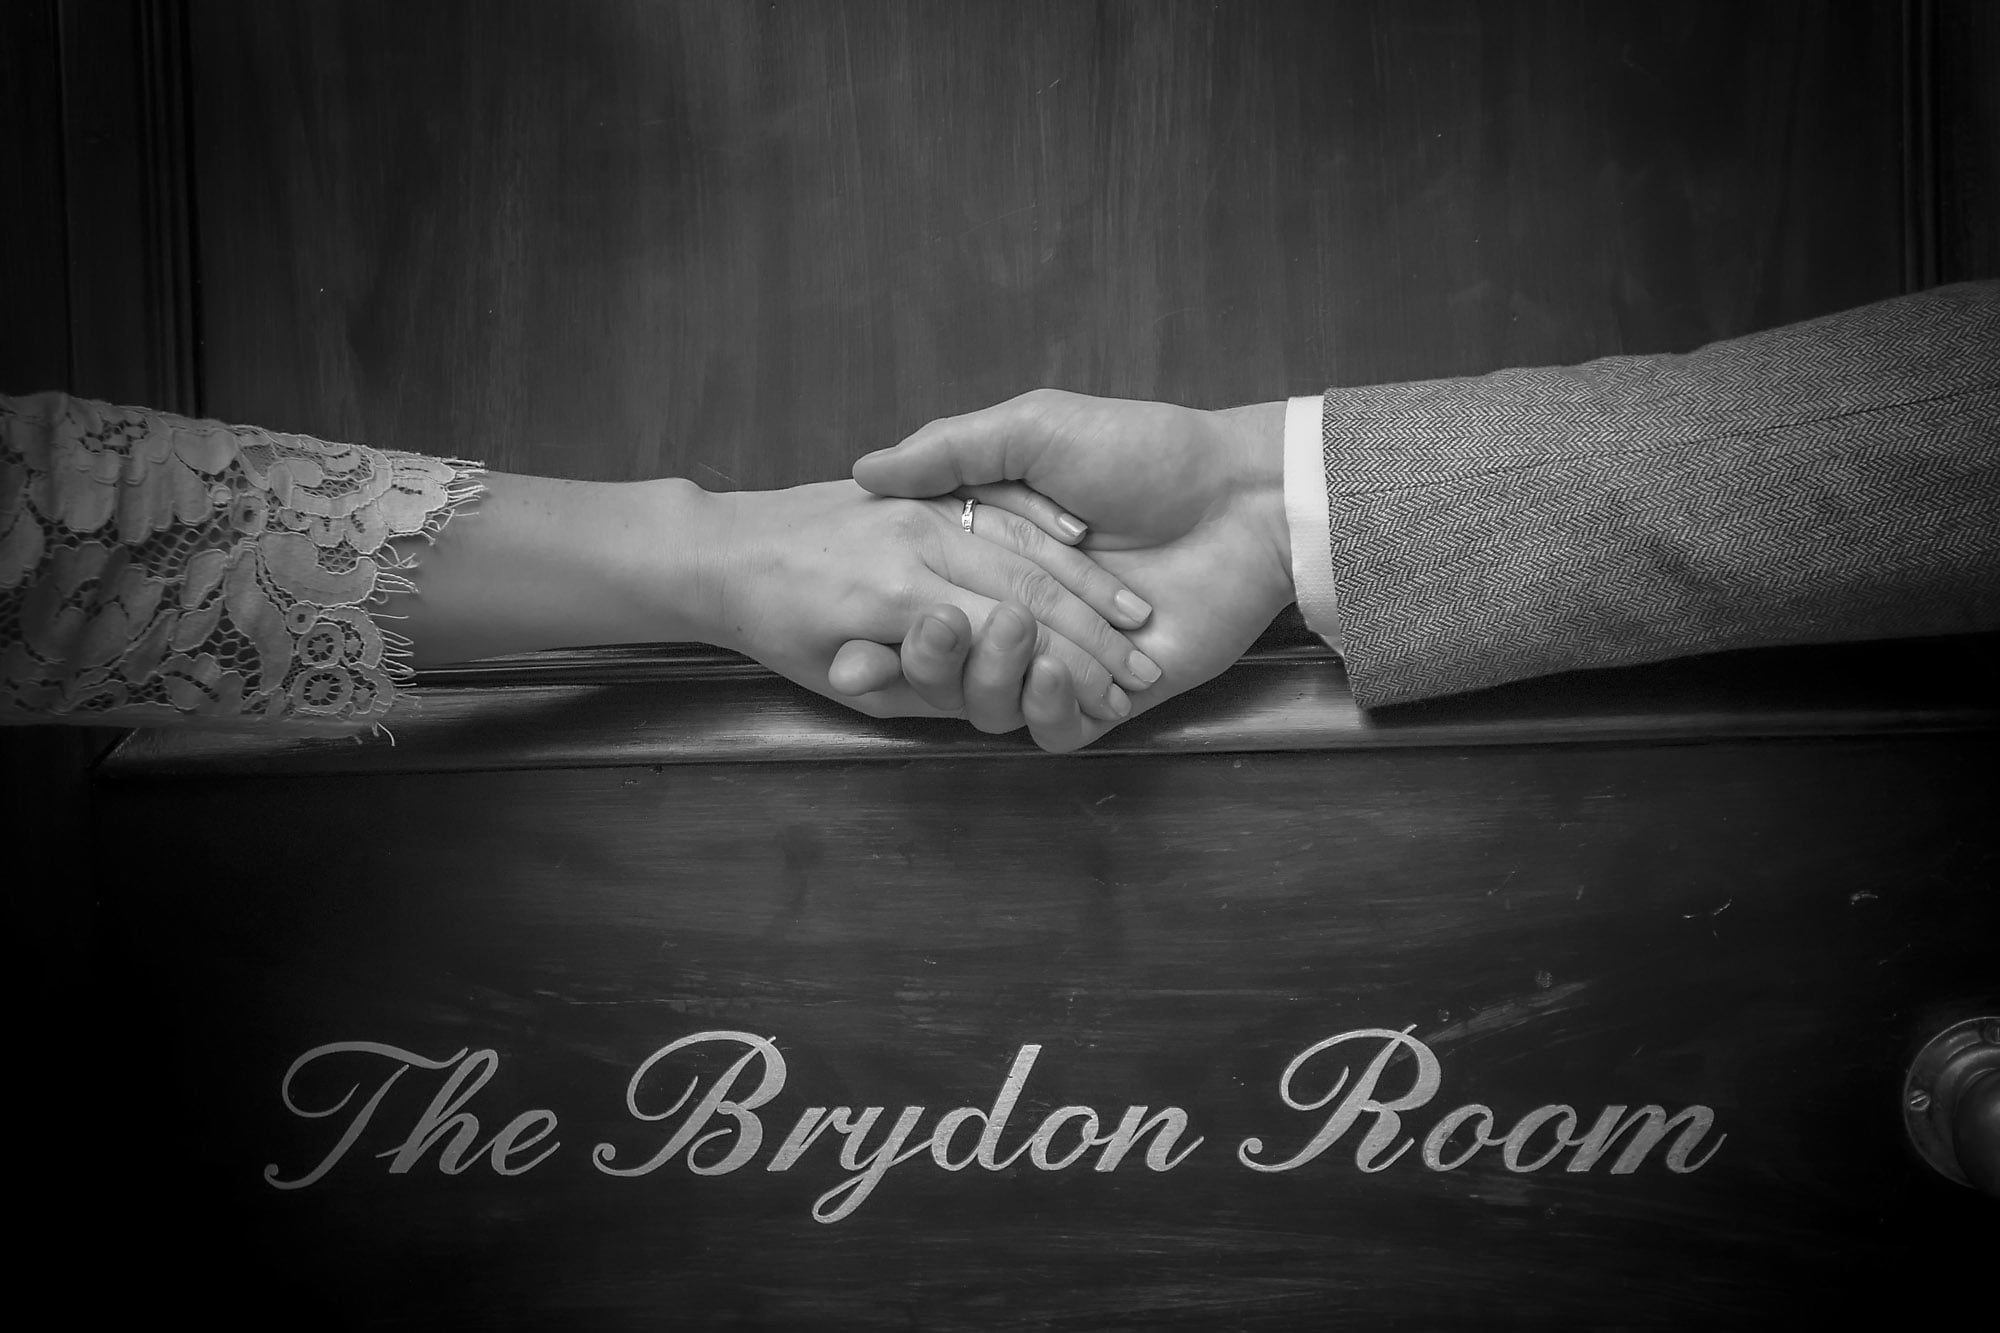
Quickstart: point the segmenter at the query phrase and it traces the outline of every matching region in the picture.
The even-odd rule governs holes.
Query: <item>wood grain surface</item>
[[[287,6],[223,0],[194,7],[191,34],[205,410],[230,419],[484,459],[503,469],[605,479],[684,474],[715,490],[822,480],[926,421],[1043,385],[1216,406],[1356,383],[1673,349],[1894,294],[1904,276],[1901,22],[1890,4],[1829,13],[1812,4],[1116,3],[474,3]]]
[[[133,1270],[277,1323],[720,1328],[1319,1328],[1339,1318],[1402,1327],[1716,1327],[1896,1307],[1913,1271],[1974,1272],[1997,1234],[1993,1203],[1931,1174],[1903,1143],[1897,1103],[1902,1062],[1935,1027],[2000,1005],[1989,740],[1977,739],[1112,759],[1084,765],[1009,758],[118,785],[102,801],[115,955],[147,1041],[108,1048],[128,1132],[103,1148],[172,1218]],[[1405,1126],[1420,1137],[1448,1107],[1482,1102],[1506,1125],[1540,1105],[1712,1107],[1720,1147],[1698,1172],[1510,1171],[1491,1149],[1451,1173],[1406,1158],[1374,1174],[1355,1169],[1357,1128],[1292,1173],[1253,1174],[1235,1156],[1248,1136],[1289,1155],[1323,1118],[1283,1107],[1277,1080],[1291,1057],[1340,1031],[1411,1026],[1444,1066],[1440,1095]],[[764,1162],[806,1106],[921,1107],[990,1107],[1011,1060],[1028,1043],[1043,1046],[1006,1143],[1014,1148],[1056,1107],[1181,1106],[1204,1143],[1175,1169],[939,1171],[926,1156],[895,1168],[852,1216],[825,1225],[809,1209],[847,1174],[823,1141],[782,1174]],[[288,1064],[321,1042],[386,1042],[435,1059],[490,1048],[499,1066],[470,1103],[482,1142],[531,1107],[558,1117],[556,1154],[522,1175],[440,1172],[434,1146],[404,1175],[387,1165],[444,1078],[419,1071],[395,1086],[349,1155],[310,1188],[278,1191],[325,1156],[345,1121],[289,1115],[278,1095]],[[640,1122],[624,1109],[627,1079],[661,1045],[709,1029],[774,1038],[789,1066],[751,1166],[704,1178],[677,1161],[636,1179],[596,1170],[595,1144],[643,1162],[679,1121]],[[361,1105],[391,1066],[356,1056],[301,1077],[301,1106]],[[643,1109],[664,1113],[682,1082],[726,1066],[713,1052],[656,1074]]]

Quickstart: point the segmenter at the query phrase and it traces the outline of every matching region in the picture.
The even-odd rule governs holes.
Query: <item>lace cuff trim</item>
[[[480,494],[478,463],[399,453],[49,394],[0,401],[0,722],[76,721],[128,726],[198,722],[346,733],[381,721],[410,677],[407,640],[388,628],[384,607],[391,594],[413,592],[413,562],[390,545],[398,537],[434,538],[459,508]]]

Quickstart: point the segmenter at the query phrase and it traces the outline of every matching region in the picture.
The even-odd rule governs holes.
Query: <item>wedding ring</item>
[[[961,516],[961,529],[967,533],[972,533],[974,529],[974,509],[981,502],[975,498],[968,498],[964,500]]]

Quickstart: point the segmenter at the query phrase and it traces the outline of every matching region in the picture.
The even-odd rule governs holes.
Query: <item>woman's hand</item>
[[[932,495],[954,490],[985,500],[978,512],[982,526],[1004,506],[1074,539],[1075,524],[1058,521],[1064,510],[1090,525],[1083,549],[1158,608],[1133,639],[1165,669],[1165,677],[1134,704],[1138,712],[1216,676],[1236,659],[1294,595],[1283,496],[1283,403],[1217,412],[1040,390],[972,414],[931,422],[900,444],[857,461],[856,480],[881,495]],[[1047,750],[1070,750],[1095,739],[1115,723],[1070,699],[1067,663],[1037,658],[1021,681],[1023,714],[1038,744]],[[906,661],[903,675],[920,681]]]
[[[703,556],[705,639],[754,658],[791,679],[874,716],[964,716],[985,731],[1005,731],[1021,725],[1018,657],[1048,657],[1067,673],[1082,713],[1108,726],[1133,711],[1128,692],[1143,691],[1161,676],[1159,668],[1113,625],[1137,628],[1149,611],[1122,583],[1082,553],[1047,538],[1028,521],[996,509],[979,510],[977,536],[961,531],[959,500],[884,500],[847,481],[777,491],[704,495],[693,527]],[[933,662],[964,657],[963,681],[947,680],[936,670],[920,672],[921,688],[883,669],[899,660],[890,643]],[[1020,605],[995,616],[1002,601]]]

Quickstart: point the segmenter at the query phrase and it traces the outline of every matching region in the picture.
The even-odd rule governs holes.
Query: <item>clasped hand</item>
[[[1105,567],[1010,511],[982,506],[970,536],[962,529],[960,500],[883,500],[846,481],[711,497],[709,549],[731,553],[715,574],[712,639],[872,716],[954,716],[994,733],[1022,726],[1022,679],[1031,661],[1045,661],[1068,682],[1080,713],[1107,728],[1133,713],[1133,698],[1160,679],[1162,670],[1124,633],[1146,622],[1151,610]]]
[[[875,506],[845,482],[747,498],[745,519],[765,534],[723,616],[741,650],[814,689],[824,666],[824,693],[869,713],[963,716],[987,732],[1026,726],[1042,748],[1059,752],[1090,743],[1127,718],[1220,674],[1294,597],[1282,492],[1282,403],[1219,412],[1038,390],[979,412],[932,422],[896,446],[858,460],[854,480],[876,496],[978,498],[972,540],[960,528],[961,499],[931,499],[912,507]],[[902,562],[885,583],[875,551],[896,550]],[[850,567],[876,570],[868,581],[839,574]],[[1089,526],[1077,547],[1076,519]]]

